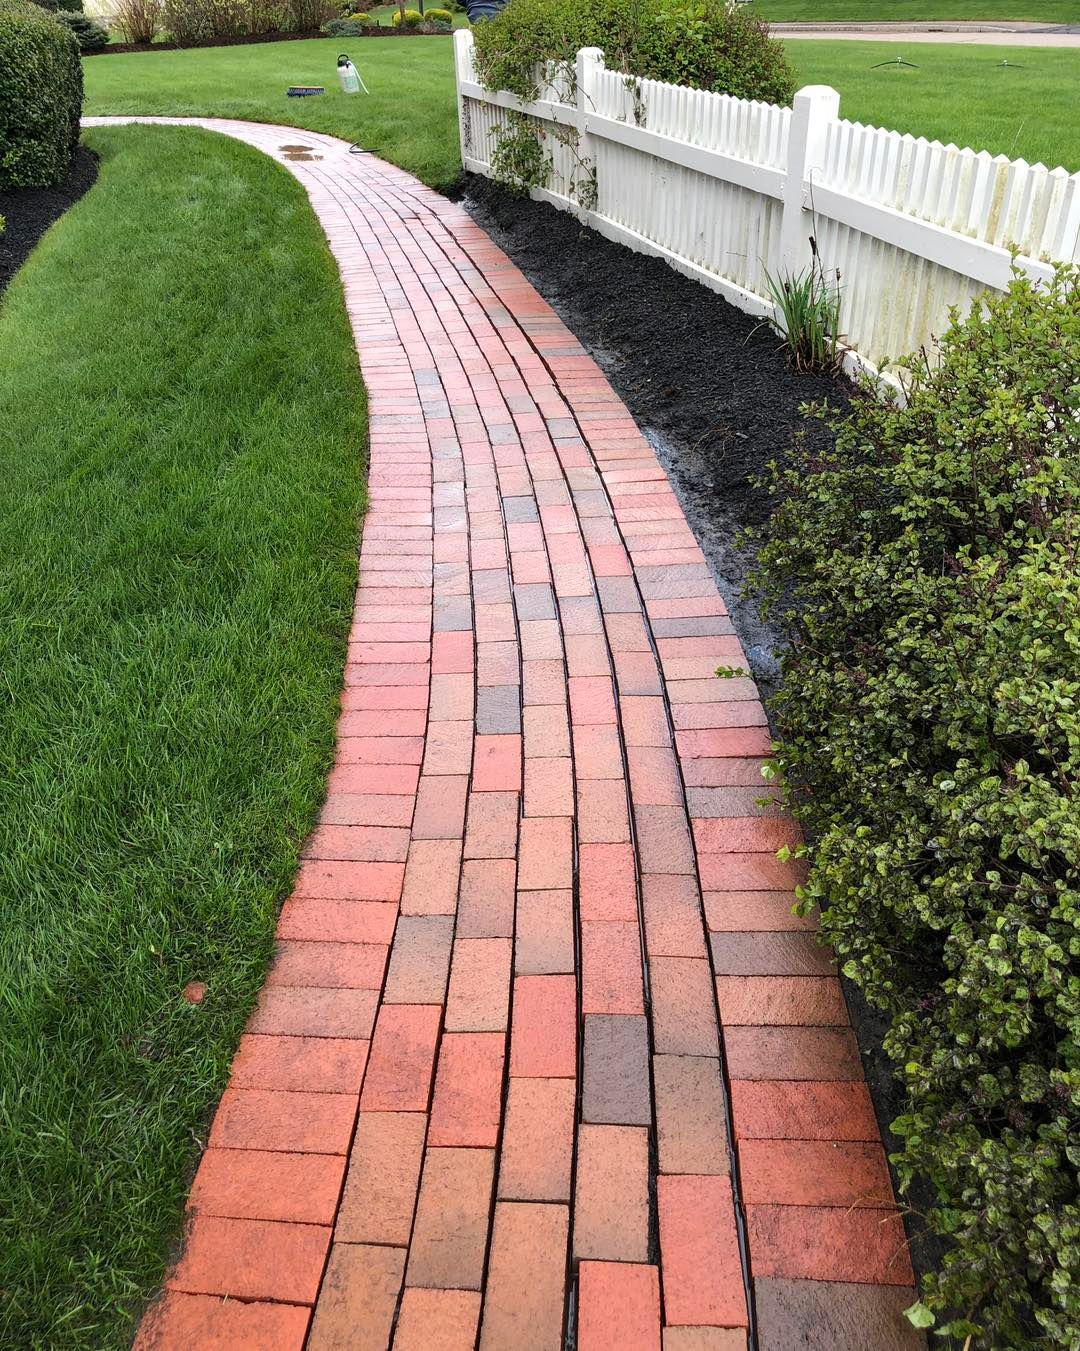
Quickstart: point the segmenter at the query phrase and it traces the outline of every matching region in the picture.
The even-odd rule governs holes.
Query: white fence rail
[[[605,236],[664,259],[754,314],[772,314],[765,277],[802,272],[810,262],[809,237],[814,235],[825,269],[841,272],[841,328],[860,361],[874,367],[930,344],[947,326],[950,305],[965,307],[986,289],[1004,289],[1011,275],[1012,253],[1031,276],[1046,277],[1053,261],[1080,261],[1080,175],[842,120],[836,91],[821,85],[802,89],[790,109],[626,76],[606,69],[599,49],[580,50],[574,72],[551,68],[542,75],[536,101],[483,88],[475,69],[472,33],[459,29],[454,38],[463,164],[469,170],[490,176],[500,128],[519,112],[536,124],[548,161],[546,184],[532,195],[574,213]]]

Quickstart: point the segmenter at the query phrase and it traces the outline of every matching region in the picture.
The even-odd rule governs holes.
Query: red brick
[[[879,1140],[879,1131],[866,1083],[860,1079],[846,1082],[762,1082],[733,1079],[731,1083],[732,1116],[738,1138],[872,1141]]]
[[[630,837],[625,782],[619,779],[600,781],[581,780],[578,784],[578,834],[582,843],[609,843],[628,842]]]
[[[532,1351],[562,1351],[563,1339],[568,1211],[566,1206],[501,1201],[496,1205],[481,1328],[480,1351],[502,1351],[508,1347],[528,1348]]]
[[[725,1108],[719,1061],[713,1058],[657,1055],[653,1059],[659,1165],[662,1174],[726,1175],[730,1172]]]
[[[801,833],[791,818],[753,815],[749,816],[699,819],[694,824],[694,833],[698,849],[703,853],[732,853],[775,852],[785,847],[794,848],[801,843]]]
[[[514,858],[517,853],[519,802],[518,793],[485,792],[470,794],[465,845],[465,858]]]
[[[720,976],[716,983],[721,1022],[723,1026],[748,1025],[823,1025],[828,1026],[847,1025],[847,1012],[839,981],[835,977],[737,976]]]
[[[703,891],[790,891],[806,882],[806,866],[804,860],[793,858],[783,861],[768,853],[755,853],[745,854],[734,853],[730,854],[704,854],[699,857],[699,869]]]
[[[578,868],[581,917],[585,921],[637,921],[636,873],[634,852],[630,843],[583,843],[579,848]]]
[[[572,822],[565,818],[524,818],[521,823],[518,886],[520,890],[538,890],[569,889],[573,884],[573,855]]]
[[[371,1046],[361,1101],[362,1111],[426,1111],[435,1051],[442,1011],[438,1006],[384,1005],[380,1010]]]
[[[739,1148],[740,1174],[743,1199],[748,1204],[890,1208],[893,1202],[892,1186],[881,1144],[806,1140],[758,1140],[742,1139]]]
[[[927,1351],[926,1335],[906,1320],[903,1311],[916,1300],[915,1290],[909,1287],[768,1278],[754,1281],[758,1342],[761,1351],[784,1351],[817,1343],[836,1351]]]
[[[663,697],[653,696],[625,696],[620,699],[620,714],[626,746],[662,747],[671,745],[671,736]]]
[[[642,963],[640,932],[636,920],[628,923],[619,922],[587,923],[581,924],[582,1010],[583,1014],[643,1014]]]
[[[816,928],[815,916],[802,917],[792,913],[796,898],[792,891],[714,891],[703,893],[708,929],[715,932],[767,932],[812,931]]]
[[[407,827],[412,819],[414,803],[410,794],[361,794],[340,792],[329,794],[324,802],[319,818],[322,823],[380,826],[394,826]]]
[[[505,1124],[500,1161],[498,1195],[506,1200],[569,1201],[574,1134],[575,1082],[571,1079],[536,1079],[514,1078],[509,1081]]]
[[[468,631],[451,631],[432,634],[431,651],[431,660],[432,674],[447,674],[470,673],[474,670],[474,643],[473,634]]]
[[[441,840],[415,840],[411,843],[401,902],[402,914],[454,914],[456,906],[462,843],[457,839]]]
[[[576,985],[573,975],[533,975],[517,977],[514,982],[510,1073],[515,1076],[536,1077],[574,1078],[576,1074],[576,1030],[577,1026]]]
[[[343,1156],[210,1148],[204,1152],[189,1195],[188,1208],[195,1215],[333,1225],[345,1163]]]
[[[667,1324],[688,1326],[715,1325],[726,1327],[747,1327],[747,1311],[730,1180],[724,1176],[661,1176],[657,1181],[661,1260]]]
[[[701,788],[719,788],[732,786],[759,787],[764,783],[761,772],[766,757],[735,757],[698,758],[683,760],[682,773],[689,792]]]
[[[475,740],[472,785],[473,791],[501,791],[516,792],[520,790],[522,778],[522,737],[517,734],[478,735]]]
[[[456,932],[458,938],[512,937],[514,932],[514,914],[516,871],[516,862],[509,859],[467,860],[463,865],[458,905]]]
[[[775,1277],[907,1286],[914,1283],[902,1219],[896,1211],[801,1206],[753,1205],[747,1207],[747,1229],[756,1278]]]
[[[460,1290],[433,1290],[414,1288],[406,1289],[402,1298],[394,1340],[394,1351],[473,1351],[480,1314],[481,1300],[479,1293]]]
[[[432,676],[431,683],[429,713],[430,721],[470,721],[473,716],[474,691],[472,674],[439,674]]]
[[[447,1032],[441,1039],[432,1106],[428,1141],[430,1146],[493,1147],[497,1144],[501,1114],[505,1037],[503,1033],[463,1033]]]
[[[347,1153],[354,1120],[356,1100],[354,1095],[245,1089],[229,1087],[222,1097],[211,1128],[209,1143],[220,1148],[275,1150],[290,1152],[340,1154]]]
[[[440,915],[426,916],[402,915],[398,921],[383,993],[384,1002],[390,1004],[442,1004],[445,996],[454,930],[453,917]]]
[[[522,711],[526,756],[540,755],[568,757],[571,751],[568,714],[566,708],[561,706],[546,706],[542,707],[525,707]]]
[[[366,1041],[318,1037],[244,1035],[232,1065],[231,1082],[235,1087],[330,1093],[359,1093],[369,1045]]]
[[[568,681],[572,723],[576,726],[580,724],[612,724],[616,722],[615,702],[611,679],[606,676],[570,677]]]
[[[574,943],[574,923],[572,893],[568,890],[520,892],[517,899],[515,950],[515,974],[520,975],[569,973],[575,970]]]
[[[661,1351],[661,1333],[658,1272],[656,1266],[586,1261],[581,1263],[579,1273],[577,1351]]]
[[[471,767],[474,732],[474,724],[471,718],[467,721],[433,721],[428,724],[422,772],[424,776],[437,777],[468,775]]]
[[[303,856],[307,859],[404,862],[408,848],[409,830],[402,828],[325,824],[317,827],[309,837],[304,847]]]
[[[248,1024],[249,1032],[281,1035],[347,1038],[365,1040],[370,1037],[378,998],[378,991],[358,989],[319,989],[273,985],[264,987]]]
[[[415,794],[419,777],[419,767],[415,765],[374,765],[347,763],[342,761],[335,764],[328,778],[328,789],[331,793],[357,795],[410,795]]]
[[[526,758],[524,770],[524,811],[526,816],[536,817],[573,815],[574,807],[573,776],[573,762],[567,757]]]
[[[281,940],[387,945],[391,940],[397,915],[397,906],[393,904],[334,900],[313,900],[290,898],[285,902],[278,922],[277,937]]]
[[[683,802],[683,790],[675,755],[668,746],[628,746],[627,751],[627,760],[634,804],[680,806]]]
[[[655,1050],[662,1054],[718,1056],[718,1045],[711,975],[708,962],[702,959],[672,958],[664,957],[650,961],[650,983]]]
[[[333,862],[318,860],[309,860],[301,865],[294,888],[294,897],[359,901],[397,901],[401,893],[404,870],[403,863],[353,862]]]
[[[468,778],[466,774],[452,775],[445,774],[435,775],[425,773],[419,780],[412,834],[413,840],[438,839],[460,840],[464,830]]]
[[[746,1329],[740,1328],[698,1327],[669,1327],[663,1329],[663,1351],[747,1351],[748,1341]]]
[[[849,1028],[799,1027],[746,1027],[732,1026],[725,1029],[725,1052],[731,1079],[783,1080],[860,1080],[863,1072],[854,1036]]]
[[[494,1151],[485,1149],[456,1149],[436,1148],[427,1150],[406,1276],[408,1286],[481,1290],[482,1283],[493,1175]]]
[[[387,1351],[390,1344],[394,1315],[400,1290],[405,1256],[401,1250],[335,1242],[313,1322],[307,1351],[342,1351],[361,1345],[368,1351]]]
[[[198,1294],[220,1294],[238,1298],[312,1304],[317,1294],[331,1232],[327,1226],[205,1216],[196,1219],[188,1229],[183,1254],[166,1282],[168,1289]]]
[[[646,945],[650,960],[662,956],[706,958],[706,951],[699,891],[695,877],[691,875],[646,874],[641,878],[645,926]]]
[[[409,1241],[423,1156],[427,1121],[423,1114],[361,1111],[349,1163],[345,1189],[337,1219],[336,1236],[338,1241],[405,1247]]]
[[[241,1301],[166,1291],[142,1319],[131,1351],[188,1351],[196,1346],[201,1351],[303,1351],[310,1315],[309,1308],[293,1305]]]
[[[460,939],[455,943],[446,1010],[446,1028],[450,1031],[492,1032],[505,1030],[507,1023],[512,957],[512,941],[508,938]]]
[[[579,1258],[643,1263],[648,1258],[649,1182],[648,1130],[640,1127],[586,1124],[579,1126],[574,1219],[574,1255]]]
[[[424,745],[424,736],[341,736],[337,745],[335,760],[337,765],[419,765],[423,757]]]
[[[565,639],[567,673],[572,677],[610,677],[610,664],[607,647],[602,632],[577,635],[568,635]]]
[[[672,875],[693,875],[695,871],[695,859],[686,816],[681,807],[652,806],[635,805],[635,821],[640,864],[642,873]]]
[[[267,984],[283,986],[368,989],[377,990],[381,988],[388,949],[384,944],[370,944],[302,941],[298,942],[279,941],[274,961],[267,978]]]
[[[576,776],[579,782],[586,781],[622,780],[624,772],[621,746],[617,727],[613,725],[583,725],[575,722],[573,733]]]
[[[523,704],[538,706],[564,704],[567,697],[565,672],[561,660],[527,660],[522,663],[523,685]]]

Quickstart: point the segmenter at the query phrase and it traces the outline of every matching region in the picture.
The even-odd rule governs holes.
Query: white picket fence
[[[825,85],[803,88],[790,109],[626,76],[606,69],[599,49],[580,50],[573,71],[553,67],[540,74],[535,102],[483,87],[476,74],[472,33],[459,29],[454,40],[462,152],[465,169],[490,176],[498,128],[515,111],[535,122],[548,162],[546,184],[531,195],[573,213],[605,236],[660,257],[753,314],[772,314],[765,277],[799,273],[810,263],[809,236],[815,237],[824,267],[841,273],[841,325],[855,360],[871,369],[926,346],[947,327],[950,305],[966,306],[986,290],[1006,288],[1013,259],[1033,277],[1046,278],[1052,261],[1080,261],[1080,175],[854,123],[839,118],[839,94]]]

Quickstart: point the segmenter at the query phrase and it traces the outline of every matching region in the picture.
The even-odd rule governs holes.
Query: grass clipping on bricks
[[[278,904],[288,889],[330,762],[355,579],[366,438],[365,402],[336,270],[303,191],[279,165],[223,137],[184,128],[98,128],[87,139],[101,157],[99,184],[51,231],[13,282],[0,309],[0,404],[6,433],[0,451],[0,668],[5,674],[0,739],[0,987],[5,1001],[0,1041],[0,1211],[7,1217],[0,1254],[0,1344],[54,1348],[127,1346],[134,1312],[162,1276],[201,1139],[270,954]],[[207,986],[200,1004],[183,998],[190,981]]]

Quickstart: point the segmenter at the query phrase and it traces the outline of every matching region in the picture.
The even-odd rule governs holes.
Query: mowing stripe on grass
[[[96,130],[87,138],[102,158],[99,184],[47,235],[0,305],[0,906],[0,1344],[52,1348],[125,1346],[138,1300],[160,1280],[204,1127],[265,968],[280,897],[287,890],[329,766],[354,585],[366,439],[365,402],[336,270],[303,191],[281,167],[242,145],[193,130],[134,128]],[[190,980],[208,985],[202,1005],[183,999]]]

